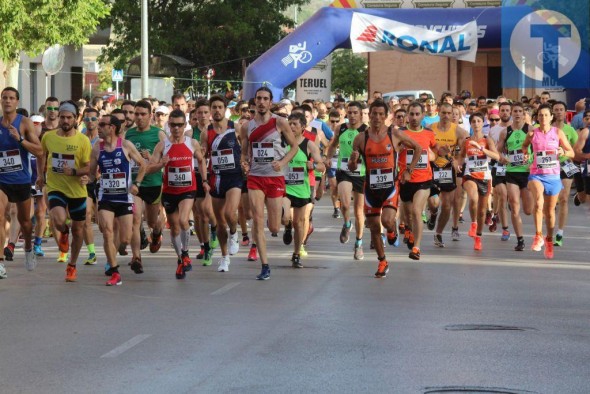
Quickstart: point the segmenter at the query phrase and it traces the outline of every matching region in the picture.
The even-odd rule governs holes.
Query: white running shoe
[[[1,262],[0,265],[0,279],[8,278],[7,277],[7,273],[5,267]]]
[[[36,268],[37,264],[36,254],[35,256],[34,250],[29,250],[31,251],[25,251],[25,266],[28,271],[32,271]]]
[[[230,260],[229,256],[224,256],[226,257],[221,257],[218,262],[218,272],[228,272],[229,270]]]
[[[230,255],[234,255],[238,253],[240,244],[239,243],[238,235],[237,230],[235,233],[230,235],[229,246],[229,253]]]

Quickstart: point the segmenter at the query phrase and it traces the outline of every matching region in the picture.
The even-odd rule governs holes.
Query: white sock
[[[172,243],[175,250],[178,256],[181,256],[182,252],[181,238],[180,235],[176,235],[178,236],[171,237]]]
[[[557,234],[558,235],[562,237],[563,237],[564,232],[563,229],[558,229]]]
[[[180,232],[181,246],[183,251],[188,251],[189,246],[190,234],[190,229],[188,230],[181,230]]]

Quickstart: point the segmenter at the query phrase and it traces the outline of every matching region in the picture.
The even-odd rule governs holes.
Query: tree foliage
[[[55,44],[80,46],[87,42],[90,35],[95,32],[100,21],[108,15],[110,7],[102,0],[14,0],[10,1],[0,1],[0,20],[2,24],[0,31],[0,60],[8,64],[18,61],[20,51],[24,51],[31,56],[35,56],[41,53],[48,47]]]
[[[293,28],[293,21],[282,12],[291,5],[301,6],[309,0],[149,0],[149,54],[168,54],[180,56],[192,61],[203,75],[208,67],[214,66],[218,78],[241,80],[242,75],[242,58],[249,64],[286,35],[286,28]],[[109,61],[117,68],[124,68],[130,59],[140,54],[141,45],[140,0],[117,0],[113,5],[110,19],[115,37],[103,51],[99,61]]]
[[[332,90],[341,92],[346,96],[358,96],[367,90],[368,78],[367,62],[366,58],[356,55],[349,49],[336,50],[332,55]]]

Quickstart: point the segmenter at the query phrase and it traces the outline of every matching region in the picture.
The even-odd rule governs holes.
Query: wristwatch
[[[139,188],[141,184],[141,182],[135,181],[133,184]]]
[[[21,143],[25,140],[23,136],[21,135],[20,134],[19,143],[23,144]]]

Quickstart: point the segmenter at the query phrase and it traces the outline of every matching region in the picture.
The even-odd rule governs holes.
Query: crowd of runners
[[[65,281],[76,282],[80,253],[85,243],[89,257],[82,264],[97,265],[93,226],[96,222],[103,238],[107,286],[121,285],[121,256],[130,256],[128,265],[135,274],[143,274],[142,250],[158,253],[166,228],[176,255],[175,277],[183,280],[195,261],[210,267],[216,254],[218,272],[229,272],[231,259],[242,247],[249,248],[248,259],[262,264],[258,280],[271,278],[266,236],[281,236],[285,245],[292,245],[291,266],[302,269],[307,244],[313,232],[313,205],[328,193],[333,206],[332,218],[344,220],[338,242],[348,244],[354,224],[354,237],[350,258],[363,260],[363,230],[368,227],[378,262],[375,277],[384,278],[389,269],[384,246],[405,244],[412,260],[420,260],[424,225],[434,232],[433,245],[443,248],[450,223],[450,240],[462,240],[459,224],[468,220],[468,234],[476,251],[482,251],[484,233],[501,231],[501,240],[507,242],[515,235],[514,251],[542,250],[546,259],[554,258],[554,246],[563,247],[572,187],[576,188],[573,204],[584,204],[590,191],[590,141],[589,134],[590,114],[583,101],[576,103],[576,114],[568,125],[566,103],[552,100],[547,92],[530,100],[510,101],[501,96],[496,101],[443,94],[439,101],[426,94],[416,98],[392,98],[385,102],[377,91],[368,102],[337,100],[330,102],[274,100],[271,90],[262,86],[252,99],[229,101],[223,96],[188,101],[182,93],[172,96],[169,104],[152,98],[122,102],[110,109],[97,97],[90,103],[48,97],[39,113],[31,116],[19,107],[19,91],[8,86],[1,92],[0,145],[0,244],[4,246],[3,260],[14,260],[22,237],[25,269],[33,271],[43,255],[43,238],[53,237],[59,249],[58,262],[66,264]],[[533,215],[535,234],[531,241],[524,238],[521,214]],[[193,260],[189,254],[196,235],[201,249]],[[0,262],[0,278],[7,278],[6,267]]]

